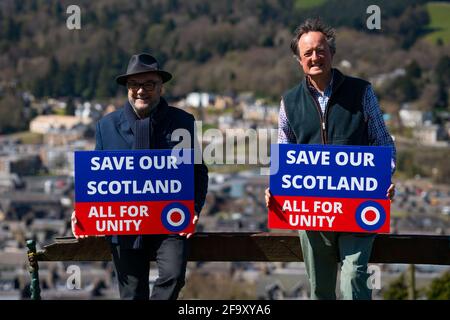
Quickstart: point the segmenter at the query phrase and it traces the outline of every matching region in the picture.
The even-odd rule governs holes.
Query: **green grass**
[[[201,127],[203,135],[207,130],[212,129],[217,129],[217,125],[216,127],[214,124],[205,123],[207,124],[203,124]]]
[[[295,0],[294,7],[294,9],[298,10],[301,9],[307,9],[321,5],[327,1],[328,0]]]
[[[435,44],[440,37],[445,45],[450,43],[450,3],[443,3],[431,2],[426,4],[426,7],[430,16],[430,24],[427,26],[431,29],[435,29],[437,31],[432,32],[425,37],[429,40]]]

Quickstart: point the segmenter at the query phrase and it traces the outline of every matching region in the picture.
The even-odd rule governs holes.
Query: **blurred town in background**
[[[159,58],[175,78],[166,85],[166,97],[170,104],[192,113],[203,124],[201,134],[210,129],[236,137],[236,162],[225,165],[207,163],[210,173],[208,193],[197,231],[214,232],[269,232],[263,191],[268,185],[268,176],[260,175],[260,165],[238,161],[250,156],[245,129],[277,129],[280,96],[302,78],[299,68],[288,49],[293,29],[306,17],[318,15],[337,28],[337,51],[333,65],[345,73],[369,80],[376,90],[385,120],[397,146],[397,169],[393,179],[397,187],[396,199],[391,206],[391,233],[450,235],[450,99],[450,3],[421,1],[298,1],[291,0],[229,1],[144,1],[21,1],[5,0],[0,2],[0,162],[0,299],[28,299],[30,295],[25,242],[35,238],[39,249],[53,242],[56,237],[71,236],[70,218],[74,205],[74,151],[95,149],[95,124],[102,116],[119,108],[126,99],[126,91],[115,84],[114,77],[124,72],[131,53],[150,52]],[[186,285],[179,298],[186,299],[307,299],[309,295],[304,263],[204,262],[189,262]],[[40,274],[43,299],[118,299],[118,290],[112,262],[40,262]],[[381,287],[374,290],[374,299],[406,299],[408,265],[396,264],[379,265],[381,272]],[[415,269],[417,297],[421,299],[443,298],[432,291],[440,282],[450,283],[450,266],[417,265]],[[366,8],[374,2],[381,8],[381,30],[368,30]],[[68,30],[66,8],[74,3],[81,8],[81,30]],[[81,289],[69,289],[67,281],[70,275],[68,268],[74,264],[81,268]],[[158,275],[153,263],[149,280],[150,286]],[[348,2],[348,12],[334,10],[343,2]],[[203,144],[212,143],[205,134]],[[268,138],[261,143],[277,143]],[[338,20],[332,12],[340,12]]]

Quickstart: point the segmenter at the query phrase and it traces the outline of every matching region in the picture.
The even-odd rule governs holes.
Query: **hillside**
[[[426,5],[430,18],[430,23],[428,26],[428,28],[433,31],[425,37],[433,43],[440,41],[445,44],[450,44],[450,3],[433,2],[431,3],[427,3]]]
[[[76,1],[81,11],[81,30],[70,30],[66,27],[67,7],[75,2],[71,0],[26,1],[2,0],[0,6],[0,86],[7,87],[13,83],[21,90],[29,90],[37,97],[69,97],[106,100],[125,92],[114,83],[114,76],[124,72],[130,54],[145,51],[154,54],[175,77],[168,85],[168,95],[181,96],[191,91],[200,90],[227,93],[248,91],[277,100],[283,91],[295,84],[301,76],[289,48],[293,30],[305,18],[318,16],[338,29],[338,47],[335,63],[344,59],[351,62],[352,68],[346,71],[357,76],[369,77],[388,72],[397,67],[404,67],[414,59],[421,67],[432,71],[442,55],[449,52],[449,48],[428,48],[429,56],[422,58],[425,53],[420,39],[430,21],[423,0],[397,0],[383,1],[361,0],[325,0],[321,1],[299,0],[230,0],[212,1],[200,0],[182,1],[178,0],[130,1],[114,0]],[[381,31],[367,29],[365,25],[367,16],[366,9],[369,4],[378,4],[382,9],[383,26]],[[385,63],[379,63],[380,57]]]

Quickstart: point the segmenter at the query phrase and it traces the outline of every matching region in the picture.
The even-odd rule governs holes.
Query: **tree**
[[[57,1],[53,4],[52,11],[52,16],[58,19],[58,18],[61,19],[64,17],[63,14],[64,10],[60,2],[58,1]]]
[[[53,55],[50,60],[50,64],[49,69],[46,76],[40,80],[46,83],[44,87],[43,94],[45,96],[55,96],[59,86],[60,86],[61,82],[60,75],[60,68],[59,64],[57,60]]]
[[[448,271],[447,271],[440,277],[433,280],[426,294],[427,298],[431,300],[431,299],[436,300],[450,300],[450,272]]]
[[[422,74],[422,70],[416,60],[414,60],[406,66],[406,75],[412,78],[420,79],[418,78],[420,78]]]
[[[389,287],[384,292],[382,297],[386,300],[406,300],[408,297],[408,290],[404,274],[402,273],[397,279],[390,283]]]
[[[24,109],[22,101],[16,96],[12,95],[6,95],[0,99],[0,134],[6,134],[28,129],[29,120],[24,117]]]
[[[386,22],[386,31],[391,34],[399,41],[403,48],[408,48],[413,45],[417,38],[423,34],[424,28],[429,24],[430,18],[427,11],[425,7],[421,6],[410,6],[398,17],[393,17]]]
[[[442,109],[446,109],[448,106],[448,88],[450,85],[450,57],[447,55],[443,55],[440,59],[436,66],[435,70],[436,80],[438,87],[438,98],[434,108]]]
[[[448,105],[448,98],[447,87],[443,86],[441,82],[439,85],[438,83],[438,89],[436,102],[434,106],[437,109],[446,109]]]
[[[12,42],[19,40],[21,36],[21,24],[15,21],[13,17],[9,17],[5,19],[4,18],[2,25],[0,29],[0,35],[8,40]]]
[[[435,69],[435,73],[437,78],[437,82],[447,86],[450,86],[450,56],[446,55],[443,55],[439,60],[437,64]]]
[[[44,95],[45,97],[46,89],[46,85],[44,81],[41,80],[43,79],[38,78],[34,80],[31,85],[31,91],[35,97],[40,98],[42,98]]]
[[[95,96],[98,98],[106,98],[110,96],[111,94],[111,85],[113,77],[109,69],[109,65],[103,64],[100,70],[100,71],[97,82],[97,87],[95,92]]]
[[[75,77],[78,71],[75,64],[71,64],[63,69],[60,74],[59,77],[61,80],[59,84],[59,87],[55,88],[56,94],[59,96],[72,96],[75,94],[74,89],[74,83]]]
[[[402,102],[412,101],[417,99],[418,97],[418,91],[417,86],[413,78],[407,76],[403,79],[398,82],[399,84],[399,89],[401,90]]]
[[[83,90],[86,88],[88,79],[89,65],[88,67],[89,60],[87,59],[78,64],[76,64],[76,68],[75,68],[77,71],[75,75],[74,82],[74,92],[76,96],[81,97]]]
[[[392,99],[397,102],[401,103],[405,102],[412,101],[418,98],[418,90],[413,78],[412,78],[407,75],[405,75],[392,80],[391,80],[387,86],[385,93],[388,98]]]
[[[65,110],[65,114],[67,115],[71,115],[71,116],[75,115],[75,105],[73,99],[70,97],[67,101],[67,102]]]

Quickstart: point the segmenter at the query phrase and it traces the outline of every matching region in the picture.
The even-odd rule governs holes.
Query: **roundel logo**
[[[174,232],[179,232],[185,229],[189,224],[191,219],[191,215],[188,208],[184,205],[180,203],[171,203],[164,208],[161,214],[161,220],[164,227],[168,230]]]
[[[379,203],[372,201],[367,201],[360,204],[356,211],[356,215],[355,216],[357,224],[363,229],[368,231],[372,231],[376,230],[380,228],[384,225],[386,218],[386,214],[384,209]]]

